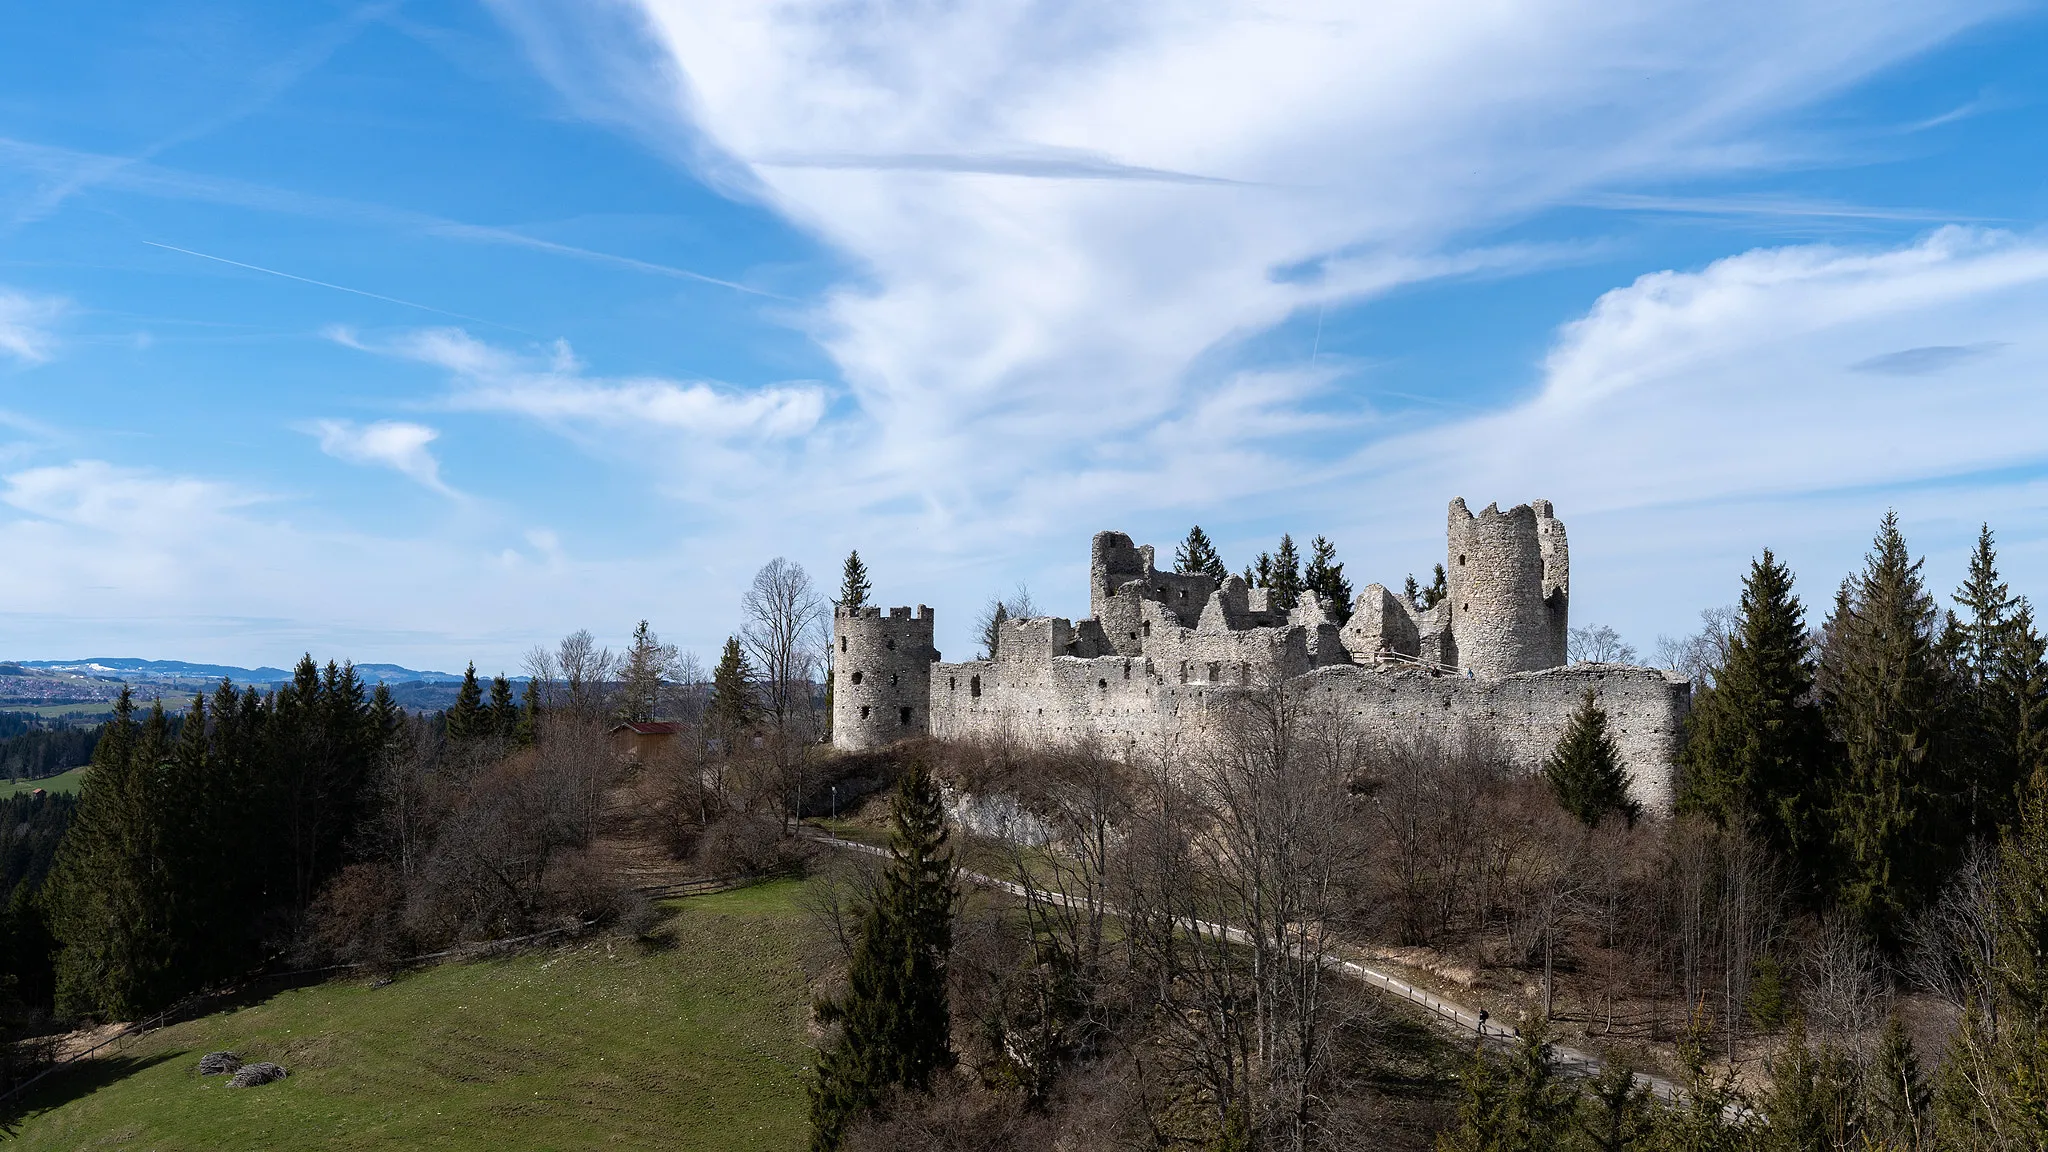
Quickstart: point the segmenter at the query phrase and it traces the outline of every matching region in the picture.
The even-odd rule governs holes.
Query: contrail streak
[[[490,320],[346,286],[318,280],[158,242],[143,240],[143,244],[291,280],[438,314],[532,336],[537,334]]]

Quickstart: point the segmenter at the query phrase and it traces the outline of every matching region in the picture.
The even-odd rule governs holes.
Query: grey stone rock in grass
[[[238,1054],[230,1051],[219,1051],[205,1054],[199,1062],[199,1074],[203,1076],[226,1075],[235,1073],[243,1067],[243,1063]]]
[[[286,1078],[288,1074],[287,1070],[281,1066],[271,1062],[259,1062],[241,1068],[229,1083],[229,1087],[249,1087],[262,1085]]]

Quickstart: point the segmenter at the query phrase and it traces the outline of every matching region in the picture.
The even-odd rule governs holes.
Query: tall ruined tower
[[[1540,500],[1503,511],[1491,504],[1475,517],[1460,497],[1449,505],[1447,534],[1448,618],[1444,660],[1486,677],[1561,666],[1565,661],[1568,614],[1568,553],[1563,523],[1555,518],[1550,501]]]
[[[850,752],[881,747],[899,740],[929,734],[931,665],[938,655],[934,647],[934,615],[930,608],[919,604],[914,615],[909,607],[891,608],[885,616],[880,608],[836,609],[834,619],[833,746]]]

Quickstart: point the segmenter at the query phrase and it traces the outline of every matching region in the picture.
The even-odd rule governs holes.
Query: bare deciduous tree
[[[1618,632],[1610,626],[1602,625],[1569,629],[1567,640],[1567,659],[1573,662],[1620,663],[1633,663],[1637,655],[1633,647],[1624,642]]]
[[[543,708],[556,712],[570,712],[592,716],[603,716],[609,713],[612,679],[616,672],[617,659],[609,649],[598,645],[589,630],[579,630],[563,638],[553,651],[538,645],[527,654],[524,663],[529,676],[539,683]]]
[[[817,671],[824,643],[821,633],[824,604],[802,566],[778,556],[760,568],[741,604],[746,618],[741,637],[760,675],[763,705],[778,732],[787,732],[791,724],[810,710],[813,674]]]

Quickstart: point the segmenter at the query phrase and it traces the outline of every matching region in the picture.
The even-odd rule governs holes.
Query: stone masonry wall
[[[1371,734],[1389,740],[1422,733],[1449,740],[1474,727],[1494,733],[1523,767],[1534,772],[1555,747],[1585,692],[1591,690],[1610,718],[1610,727],[1633,779],[1632,794],[1651,811],[1669,812],[1675,796],[1674,770],[1681,722],[1689,705],[1690,684],[1652,668],[1584,664],[1489,679],[1471,679],[1417,670],[1344,665],[1315,668],[1296,683]],[[1244,691],[1246,667],[1225,662],[1191,662],[1184,682],[1180,662],[1121,657],[1063,657],[1038,665],[983,661],[933,666],[930,732],[942,738],[1006,738],[1051,746],[1095,739],[1117,749],[1160,746],[1201,723],[1221,694]]]
[[[928,731],[934,649],[934,618],[930,609],[920,604],[914,616],[908,607],[891,608],[885,617],[880,608],[834,611],[833,723],[835,746],[853,752],[878,747]]]

